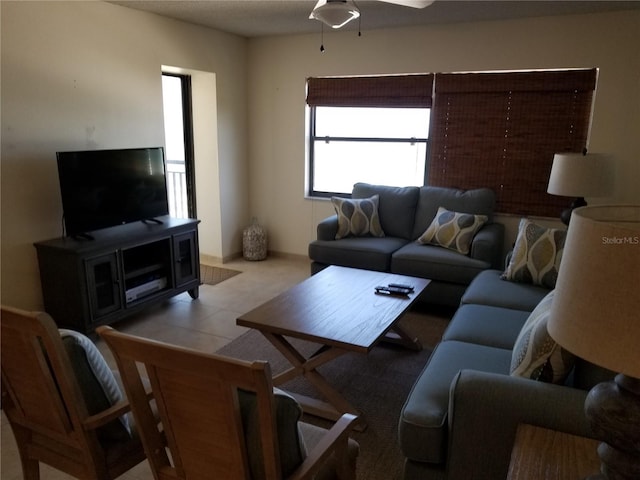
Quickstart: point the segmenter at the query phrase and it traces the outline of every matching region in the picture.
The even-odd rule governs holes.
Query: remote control
[[[386,286],[379,286],[375,288],[376,293],[383,294],[401,296],[407,296],[412,291],[405,288],[392,287]]]
[[[388,287],[392,287],[406,289],[412,291],[414,290],[414,287],[410,285],[404,284],[389,283],[388,286]]]

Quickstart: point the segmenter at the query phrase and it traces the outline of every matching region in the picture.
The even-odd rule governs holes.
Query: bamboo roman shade
[[[430,108],[432,103],[433,74],[416,74],[412,75],[397,75],[350,77],[312,77],[307,80],[307,103],[311,106],[369,107],[413,107]]]
[[[468,189],[488,186],[495,191],[497,199],[496,212],[525,215],[556,216],[566,205],[566,199],[547,194],[546,190],[554,154],[561,152],[582,152],[586,145],[590,122],[593,92],[596,84],[597,69],[581,70],[451,74],[437,74],[431,124],[431,146],[428,170],[428,181],[430,185]]]

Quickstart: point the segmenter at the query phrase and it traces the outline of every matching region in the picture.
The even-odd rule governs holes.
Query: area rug
[[[351,436],[360,444],[360,454],[358,460],[358,480],[389,480],[400,479],[404,460],[398,445],[397,429],[400,412],[413,384],[425,365],[434,347],[440,339],[450,317],[450,312],[429,313],[422,311],[411,311],[401,320],[404,327],[417,337],[423,345],[423,350],[416,352],[394,345],[382,343],[374,348],[368,355],[353,353],[347,354],[319,368],[320,373],[357,408],[362,411],[368,426],[363,432],[354,431]],[[257,331],[248,331],[218,351],[218,353],[246,360],[269,360],[273,373],[281,372],[289,365],[282,355]],[[301,377],[282,385],[283,389],[317,398],[322,398],[308,382]],[[305,354],[312,352],[319,346],[308,342],[290,339]],[[304,420],[326,428],[330,422],[306,415]]]
[[[202,264],[200,266],[200,276],[202,283],[210,285],[215,285],[223,281],[233,277],[241,273],[240,271]]]

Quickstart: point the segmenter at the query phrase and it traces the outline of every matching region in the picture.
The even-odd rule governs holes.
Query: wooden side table
[[[525,424],[521,424],[518,428],[511,458],[507,480],[582,480],[588,476],[599,472],[600,462],[597,452],[598,441],[591,439]]]

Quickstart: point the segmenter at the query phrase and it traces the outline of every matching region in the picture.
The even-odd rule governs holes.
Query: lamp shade
[[[606,368],[636,378],[640,378],[640,206],[590,206],[579,208],[573,211],[561,263],[548,325],[549,334],[562,346],[579,357]]]
[[[601,154],[558,153],[554,155],[547,191],[551,194],[572,197],[595,197],[604,196],[611,192],[613,187],[612,163],[609,155]]]
[[[309,17],[312,19],[318,20],[332,28],[337,29],[360,16],[359,10],[352,4],[344,0],[340,0],[338,1],[328,1],[324,5],[316,6]]]

